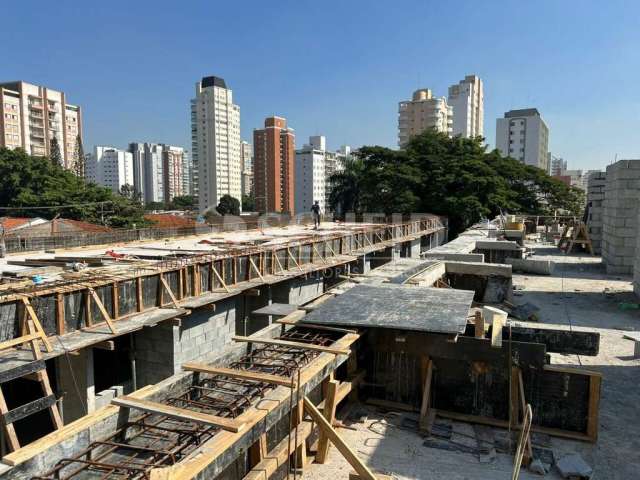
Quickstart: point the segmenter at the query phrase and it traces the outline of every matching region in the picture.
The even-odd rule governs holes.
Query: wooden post
[[[136,300],[137,298],[136,306],[136,310],[139,312],[143,311],[144,308],[143,297],[142,278],[137,276],[136,281]]]
[[[117,280],[112,285],[112,303],[113,319],[116,320],[119,316],[119,297],[118,293],[119,289]]]
[[[310,400],[305,396],[303,401],[304,409],[327,435],[330,441],[335,445],[338,450],[349,463],[353,467],[363,480],[376,480],[376,476],[356,455],[353,451],[333,428]]]
[[[300,444],[296,449],[296,462],[298,470],[303,470],[306,466],[308,458],[307,457],[306,441]],[[301,399],[298,403],[295,408],[295,414],[293,418],[293,423],[292,427],[293,429],[291,435],[296,436],[295,429],[299,428],[303,421],[304,417],[304,403]]]
[[[254,467],[265,458],[268,452],[267,449],[267,440],[266,433],[263,433],[258,440],[251,445],[249,449],[249,456],[250,468]]]
[[[431,425],[428,425],[429,411],[430,396],[431,390],[432,376],[433,366],[433,361],[429,358],[427,361],[427,369],[425,381],[423,390],[423,394],[420,412],[419,427],[421,431],[425,431],[429,429]]]
[[[481,311],[477,310],[475,314],[475,338],[484,338],[485,332],[485,327],[484,318]]]
[[[58,292],[56,295],[56,319],[57,331],[58,335],[64,334],[66,329],[65,318],[64,300],[64,296],[62,292]]]
[[[339,382],[335,380],[330,380],[327,384],[327,390],[325,398],[325,404],[323,414],[326,420],[327,420],[331,426],[335,421],[336,403],[336,396]],[[316,462],[322,464],[326,462],[329,450],[329,439],[326,433],[321,429],[316,456]]]

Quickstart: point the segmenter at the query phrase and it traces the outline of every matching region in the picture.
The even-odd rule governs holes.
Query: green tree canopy
[[[239,200],[235,198],[228,194],[224,194],[220,199],[219,203],[216,208],[216,211],[221,215],[233,215],[237,216],[240,215],[240,204]]]
[[[30,156],[20,149],[14,150],[0,148],[0,176],[3,180],[0,184],[0,207],[21,207],[14,210],[4,210],[5,215],[36,216],[50,219],[58,215],[62,217],[96,223],[103,223],[113,227],[130,227],[135,223],[139,228],[146,225],[141,204],[125,196],[113,193],[110,189],[90,183],[85,183],[84,179],[77,177],[73,172],[66,170],[45,157]]]
[[[170,209],[183,210],[194,210],[197,206],[197,201],[196,197],[189,195],[184,195],[182,196],[175,196],[172,200],[169,206]]]
[[[338,172],[331,177],[332,188],[329,199],[331,208],[339,214],[371,212],[397,213],[426,212],[447,216],[452,234],[458,233],[485,217],[494,217],[502,211],[517,213],[550,214],[558,210],[579,215],[584,205],[584,193],[551,177],[541,169],[526,165],[510,157],[504,157],[496,150],[487,153],[482,138],[464,139],[431,130],[412,138],[404,150],[392,150],[381,147],[362,147],[354,158],[347,163],[344,171]]]
[[[248,194],[250,195],[242,195],[242,210],[246,212],[251,212],[255,211],[255,200],[253,194]]]

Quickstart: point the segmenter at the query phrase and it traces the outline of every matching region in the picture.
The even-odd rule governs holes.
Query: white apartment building
[[[194,195],[193,186],[193,173],[191,155],[190,151],[185,149],[183,152],[182,173],[182,195]]]
[[[421,89],[414,92],[412,100],[399,102],[398,133],[400,147],[404,147],[411,137],[419,134],[430,128],[434,128],[438,131],[451,135],[453,126],[453,113],[452,108],[448,105],[445,97],[433,97],[432,93],[430,89]]]
[[[567,161],[562,158],[554,156],[549,153],[550,171],[550,175],[554,176],[555,175],[562,175],[562,171],[563,172],[567,170]]]
[[[448,90],[448,104],[452,109],[453,114],[452,131],[453,136],[459,135],[464,138],[470,138],[478,136],[483,136],[484,101],[483,92],[483,83],[481,79],[474,75],[469,75],[457,84],[450,86]]]
[[[253,192],[253,184],[254,180],[253,171],[253,147],[248,141],[241,141],[242,172],[241,185],[242,195],[251,195]]]
[[[50,156],[52,140],[57,140],[62,166],[69,169],[73,168],[76,160],[76,146],[79,137],[82,142],[82,130],[81,111],[79,106],[67,104],[65,94],[62,92],[20,81],[0,83],[0,146],[11,149],[22,148],[29,154],[36,156]]]
[[[549,167],[548,163],[549,157],[548,153],[549,129],[536,108],[528,108],[530,109],[512,110],[505,113],[504,118],[497,119],[496,132],[496,147],[503,155],[512,157],[528,165],[535,166],[549,172]]]
[[[233,103],[232,90],[227,88],[225,81],[221,77],[209,76],[196,83],[196,97],[191,101],[192,137],[192,159],[194,183],[197,189],[200,212],[217,205],[221,196],[228,194],[240,200],[242,191],[241,184],[242,161],[240,135],[240,108]]]
[[[131,153],[114,147],[104,146],[95,146],[93,154],[87,156],[86,169],[86,179],[97,184],[110,188],[113,192],[117,193],[123,185],[134,185],[133,158]]]
[[[328,151],[326,147],[326,138],[322,136],[311,136],[308,144],[304,145],[302,149],[296,151],[295,180],[295,212],[300,213],[308,213],[317,199],[322,213],[326,214],[329,210],[329,198],[331,186],[329,179],[332,174],[344,169],[346,159],[351,153],[350,147],[344,146],[337,152]]]
[[[157,202],[169,202],[176,196],[184,195],[184,148],[165,144],[147,143],[134,143],[129,144],[128,150],[133,154],[133,170],[135,190],[140,194],[144,203]]]

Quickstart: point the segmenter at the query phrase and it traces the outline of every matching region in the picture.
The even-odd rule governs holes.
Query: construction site
[[[590,224],[579,219],[507,216],[475,225],[449,242],[446,218],[425,214],[395,222],[323,223],[318,227],[296,225],[40,251],[15,252],[1,260],[0,321],[0,415],[3,419],[0,479],[283,479],[426,479],[635,478],[640,470],[637,440],[624,432],[640,420],[632,400],[640,393],[635,371],[640,364],[637,300],[633,292],[632,270],[611,272],[594,253]]]

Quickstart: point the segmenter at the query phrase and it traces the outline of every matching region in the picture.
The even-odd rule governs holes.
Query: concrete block
[[[507,258],[505,263],[511,264],[514,271],[518,271],[542,275],[551,275],[555,267],[555,263],[549,260],[535,259],[523,259]]]

